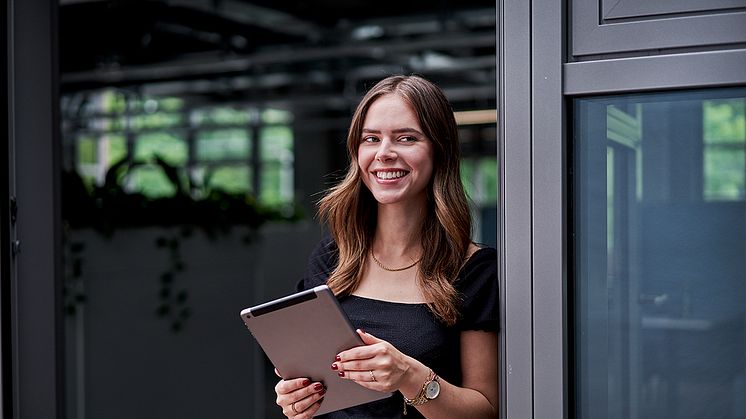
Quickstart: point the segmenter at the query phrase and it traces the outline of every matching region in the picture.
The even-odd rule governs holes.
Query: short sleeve
[[[460,307],[461,317],[457,325],[460,330],[474,330],[497,331],[499,327],[499,288],[497,276],[497,253],[495,249],[487,247],[481,249],[474,253],[461,270],[459,278],[454,284],[461,297],[461,303]]]
[[[297,291],[301,291],[325,284],[328,278],[335,268],[338,260],[338,253],[336,245],[330,235],[325,235],[312,252],[309,258],[305,273],[296,286]]]

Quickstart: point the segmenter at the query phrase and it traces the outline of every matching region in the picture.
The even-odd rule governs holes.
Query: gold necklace
[[[371,250],[370,254],[377,265],[384,270],[392,272],[396,272],[405,270],[409,269],[413,267],[418,263],[420,262],[421,258],[415,261],[411,264],[404,267],[398,268],[389,268],[383,265],[375,256],[372,250]]]

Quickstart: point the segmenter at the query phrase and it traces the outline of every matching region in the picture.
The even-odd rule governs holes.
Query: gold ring
[[[376,382],[377,381],[372,370],[369,371],[373,382]]]
[[[295,402],[294,401],[291,405],[291,408],[293,412],[297,415],[298,414],[299,414],[301,413],[297,411],[295,406]]]

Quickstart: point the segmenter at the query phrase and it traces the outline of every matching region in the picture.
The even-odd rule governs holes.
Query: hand
[[[412,368],[420,365],[420,363],[396,349],[393,345],[386,341],[375,337],[358,329],[357,332],[365,344],[339,353],[331,368],[336,370],[341,378],[355,381],[362,386],[374,390],[384,392],[392,392],[398,390],[404,385],[411,381]]]
[[[312,383],[307,377],[287,380],[280,380],[275,387],[275,391],[277,395],[276,404],[281,407],[284,415],[289,418],[298,418],[302,419],[311,418],[319,408],[325,391],[323,384],[319,383]]]

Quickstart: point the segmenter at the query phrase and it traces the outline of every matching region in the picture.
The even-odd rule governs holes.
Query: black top
[[[484,247],[475,252],[462,268],[454,285],[459,294],[461,302],[459,306],[460,318],[454,326],[447,327],[432,314],[424,303],[397,303],[355,296],[342,297],[339,301],[354,327],[359,328],[394,345],[400,351],[422,362],[450,383],[460,386],[462,382],[460,352],[460,330],[498,331],[498,308],[497,256],[494,248]],[[408,406],[407,416],[403,416],[403,397],[397,391],[392,397],[320,416],[328,419],[352,418],[422,418],[415,408]],[[324,284],[338,262],[338,253],[336,245],[331,238],[325,237],[311,255],[305,276],[298,284],[298,291]]]

